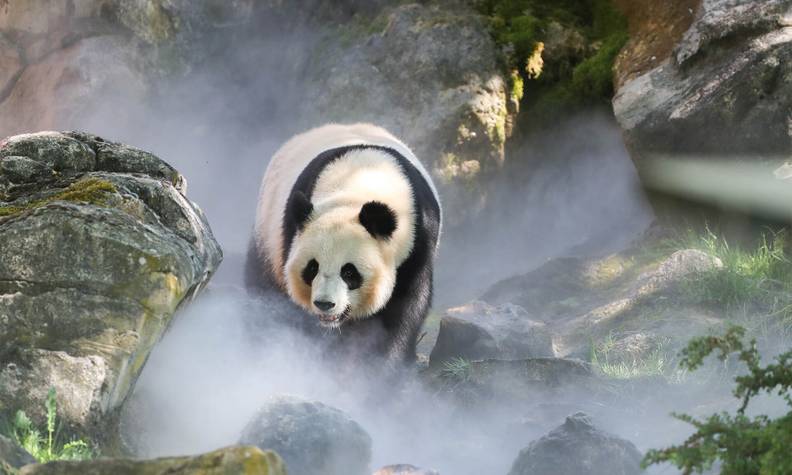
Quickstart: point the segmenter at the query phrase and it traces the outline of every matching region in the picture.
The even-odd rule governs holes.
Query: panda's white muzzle
[[[314,279],[312,283],[312,305],[314,309],[319,316],[321,322],[331,324],[340,323],[344,316],[346,310],[349,305],[349,298],[347,284],[338,276],[332,275],[318,274]]]

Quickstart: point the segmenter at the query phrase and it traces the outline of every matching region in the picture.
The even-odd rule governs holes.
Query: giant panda
[[[356,345],[368,344],[367,352],[377,353],[389,360],[409,362],[414,359],[417,335],[430,307],[433,283],[433,266],[441,230],[441,208],[438,193],[429,174],[407,146],[383,128],[369,124],[340,125],[331,123],[292,137],[274,154],[267,168],[261,185],[249,255],[247,278],[249,285],[260,288],[271,286],[285,293],[323,328],[337,329],[337,334],[357,336]]]

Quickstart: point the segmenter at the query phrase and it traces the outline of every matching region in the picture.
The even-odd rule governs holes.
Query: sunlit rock
[[[436,470],[425,470],[409,464],[399,464],[397,465],[391,465],[382,467],[371,475],[441,475]]]
[[[615,114],[625,134],[625,140],[638,167],[655,155],[788,156],[792,149],[789,111],[792,106],[792,82],[786,80],[792,73],[792,29],[790,3],[784,0],[764,0],[752,2],[721,0],[690,1],[681,2],[636,2],[635,11],[666,11],[665,15],[655,15],[655,21],[640,21],[641,15],[633,16],[633,38],[616,67],[619,84],[613,103]]]
[[[342,411],[318,402],[311,402],[292,397],[282,396],[273,398],[262,407],[243,431],[240,443],[275,451],[282,456],[291,475],[310,475],[319,473],[327,475],[359,475],[368,474],[371,457],[371,439],[361,426]]]
[[[189,300],[205,286],[223,257],[201,210],[184,196],[185,180],[173,168],[151,154],[86,134],[46,132],[8,138],[0,143],[0,412],[23,410],[38,423],[44,420],[44,402],[50,386],[56,389],[60,419],[67,429],[87,434],[100,442],[113,438],[112,419],[137,378],[154,344],[159,340],[178,306]]]
[[[246,475],[286,475],[286,468],[278,455],[271,451],[263,451],[255,447],[234,446],[199,455],[192,456],[161,458],[149,460],[114,459],[100,459],[80,462],[60,461],[43,464],[27,465],[20,470],[19,475],[102,475],[106,474],[121,475],[192,475],[196,474],[217,475],[231,474]]]

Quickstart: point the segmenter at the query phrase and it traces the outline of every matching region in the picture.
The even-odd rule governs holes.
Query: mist
[[[565,416],[581,410],[593,415],[598,426],[632,441],[642,450],[678,442],[691,433],[691,427],[670,418],[668,413],[729,399],[729,383],[707,381],[680,386],[671,393],[658,393],[651,387],[629,387],[614,397],[593,397],[583,391],[567,393],[563,400],[537,399],[528,404],[509,405],[495,400],[478,407],[461,408],[426,385],[414,370],[394,381],[364,367],[349,367],[325,358],[321,343],[288,326],[270,322],[274,317],[305,318],[282,298],[249,296],[241,287],[245,254],[250,237],[259,184],[270,156],[290,136],[319,123],[300,113],[305,59],[317,39],[311,31],[297,27],[285,30],[259,18],[258,35],[217,36],[206,40],[207,60],[177,80],[167,80],[158,86],[157,100],[141,104],[117,91],[106,94],[96,112],[68,127],[88,131],[150,151],[167,161],[187,178],[189,198],[203,208],[226,257],[206,294],[181,309],[161,343],[153,350],[122,416],[122,438],[137,457],[199,453],[235,443],[257,409],[273,395],[291,394],[340,408],[363,426],[373,439],[373,470],[386,464],[409,463],[449,474],[506,473],[520,449],[563,422]],[[435,275],[434,313],[475,299],[500,280],[532,270],[558,256],[600,256],[622,249],[648,227],[654,219],[617,126],[609,113],[591,109],[545,131],[513,141],[508,148],[504,173],[488,184],[486,209],[477,220],[443,231]],[[357,122],[363,117],[349,116],[345,122]],[[387,110],[381,110],[382,122],[387,122]],[[675,473],[660,467],[655,473]]]

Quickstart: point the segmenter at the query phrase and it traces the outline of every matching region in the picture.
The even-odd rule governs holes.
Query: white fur
[[[308,224],[292,245],[288,261],[283,263],[283,214],[291,191],[299,175],[312,159],[327,150],[344,146],[363,144],[386,146],[395,149],[411,162],[425,177],[439,203],[439,198],[429,175],[408,147],[384,129],[368,124],[340,125],[332,123],[293,137],[275,153],[265,173],[260,192],[255,228],[256,247],[264,261],[268,263],[277,282],[299,304],[308,310],[326,317],[323,322],[329,326],[340,326],[340,318],[346,309],[348,318],[363,318],[376,312],[386,304],[394,287],[396,269],[409,255],[413,246],[415,213],[412,202],[412,189],[395,158],[384,152],[368,149],[352,152],[336,160],[325,168],[319,176],[311,199],[314,209]],[[376,240],[359,224],[358,215],[362,206],[368,201],[379,201],[388,205],[397,215],[397,227],[390,240]],[[353,263],[364,278],[364,286],[357,290],[349,290],[340,276],[340,268],[348,262]],[[320,261],[320,271],[309,288],[300,280],[300,272],[312,257]],[[312,304],[315,300],[332,301],[337,305],[330,311],[322,312]]]
[[[430,176],[424,167],[407,146],[383,128],[369,124],[360,123],[351,125],[330,124],[316,128],[295,136],[283,145],[274,155],[267,168],[260,190],[256,216],[254,237],[257,249],[265,253],[259,256],[270,263],[274,275],[279,284],[285,289],[285,282],[283,274],[282,249],[283,249],[282,236],[283,213],[291,190],[299,175],[309,162],[324,151],[337,147],[361,144],[370,144],[390,147],[398,151],[412,163],[425,177],[439,204],[439,197]]]

